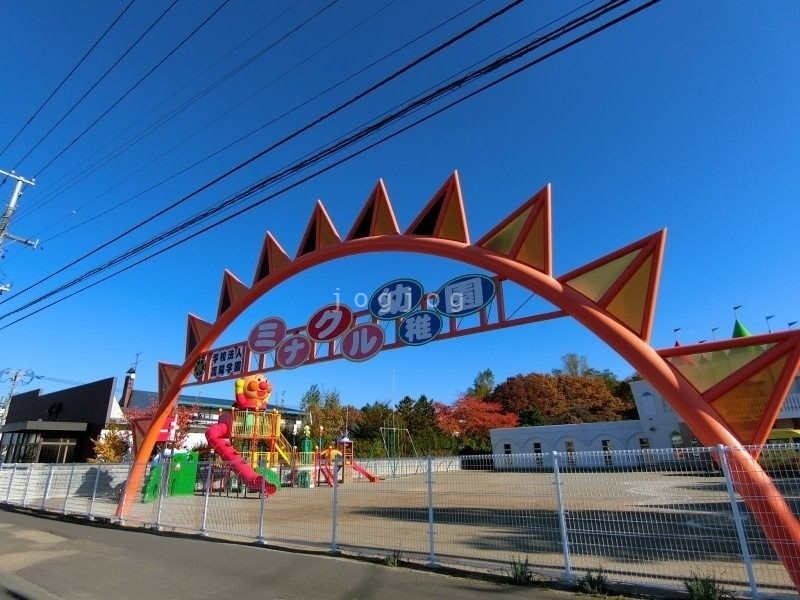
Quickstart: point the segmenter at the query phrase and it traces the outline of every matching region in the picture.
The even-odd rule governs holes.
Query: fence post
[[[130,474],[133,467],[134,463],[131,463],[128,468],[128,471],[126,477],[126,481],[123,482],[121,492],[119,498],[117,498],[117,505],[118,509],[122,509],[125,505],[127,490],[127,479],[130,478]],[[124,511],[120,510],[118,516],[115,514],[111,521],[121,526],[125,525],[124,524]]]
[[[157,509],[156,520],[154,527],[157,530],[161,531],[161,518],[163,506],[163,500],[166,493],[166,488],[169,481],[169,474],[171,467],[171,460],[162,454],[162,462],[161,460],[162,470],[159,479],[159,483]]]
[[[100,471],[99,467],[95,467],[96,472],[96,476],[93,485],[92,493],[89,506],[88,517],[90,520],[94,520],[93,512],[96,496],[98,486],[100,477]]]
[[[17,465],[14,463],[10,477],[5,499],[5,503],[8,504],[9,502],[11,490],[12,488]]]
[[[260,504],[259,511],[259,525],[258,530],[257,543],[262,544],[262,545],[266,543],[264,532],[264,523],[265,503],[267,495],[264,488],[266,481],[265,479],[263,484],[262,482],[262,488],[259,493]]]
[[[54,464],[50,464],[48,475],[43,495],[43,497],[40,509],[43,511],[45,510],[46,502],[49,495],[50,490],[52,483],[53,476]]]
[[[65,496],[62,511],[63,515],[67,513],[67,508],[69,496],[74,474],[77,465],[73,462],[70,472],[65,493]]]
[[[564,576],[571,579],[573,576],[569,546],[565,511],[562,490],[562,484],[558,462],[558,452],[553,450],[553,469],[555,481],[555,485],[558,515],[565,569]]]
[[[428,567],[436,567],[435,542],[434,516],[433,493],[432,456],[427,455],[427,484],[428,502],[429,552]]]
[[[213,484],[213,464],[210,459],[208,462],[204,502],[200,532],[201,536],[207,536],[207,518],[210,495],[211,488]]]
[[[728,448],[718,444],[717,448],[720,458],[720,463],[724,476],[736,529],[738,539],[750,588],[751,597],[758,598],[758,588],[751,555],[748,546],[743,524],[743,520],[739,505],[736,496],[735,488],[731,477],[727,454]]]
[[[333,473],[332,518],[331,543],[329,551],[331,553],[338,553],[338,548],[336,540],[337,528],[338,496],[338,483],[339,469],[337,469],[336,461],[333,461]]]
[[[30,483],[32,476],[33,469],[33,465],[31,462],[29,465],[28,473],[22,499],[20,506],[24,507],[27,500],[27,496]]]

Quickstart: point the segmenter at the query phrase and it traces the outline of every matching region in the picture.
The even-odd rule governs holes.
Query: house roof
[[[192,395],[185,394],[178,397],[178,404],[185,406],[196,406],[201,409],[229,409],[234,405],[234,400],[230,398],[213,398],[191,394]],[[158,400],[158,395],[156,392],[141,390],[133,390],[128,405],[130,407],[142,409],[146,408]],[[280,407],[276,405],[270,404],[268,408],[279,408],[280,412],[288,416],[305,414],[300,410],[287,407]]]

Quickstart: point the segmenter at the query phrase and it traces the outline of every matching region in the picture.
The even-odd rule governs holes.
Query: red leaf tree
[[[476,450],[491,450],[489,430],[496,428],[514,427],[518,425],[517,415],[504,412],[502,405],[498,403],[486,401],[477,397],[465,395],[461,397],[451,406],[439,403],[434,404],[436,413],[437,425],[441,431],[460,438],[465,446],[469,446]]]

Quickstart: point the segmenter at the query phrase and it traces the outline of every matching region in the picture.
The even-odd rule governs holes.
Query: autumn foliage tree
[[[175,407],[173,414],[175,418],[175,433],[174,438],[170,443],[173,448],[180,448],[186,440],[190,432],[190,428],[199,408],[195,405],[193,406],[179,405]],[[129,421],[137,419],[152,418],[157,411],[159,404],[158,400],[154,398],[150,404],[144,408],[134,407],[128,407],[123,410],[124,415]]]
[[[492,449],[489,434],[490,429],[518,426],[518,419],[516,414],[506,412],[501,404],[466,395],[460,398],[451,406],[439,403],[435,403],[437,426],[444,432],[461,439],[464,446],[480,451]]]
[[[636,417],[635,405],[629,391],[629,386],[620,385],[616,388],[603,376],[593,374],[583,375],[566,374],[560,373],[551,375],[535,374],[513,376],[496,387],[489,399],[502,406],[505,411],[519,415],[522,425],[545,425],[615,421]],[[612,393],[612,389],[619,389],[622,393],[618,396]]]
[[[128,432],[123,431],[116,425],[111,424],[100,438],[90,440],[92,441],[95,457],[87,462],[98,463],[117,463],[121,462],[125,459],[130,448],[130,445]]]

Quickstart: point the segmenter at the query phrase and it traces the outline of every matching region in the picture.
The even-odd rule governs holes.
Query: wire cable
[[[264,203],[289,191],[333,169],[431,119],[461,103],[527,70],[540,63],[658,3],[661,0],[649,0],[649,1],[582,35],[529,62],[462,97],[358,150],[286,186],[264,198],[254,202],[234,213],[186,236],[161,249],[75,291],[13,321],[0,327],[3,330],[44,310],[142,264],[227,222],[231,219],[241,215]],[[9,315],[2,315],[1,320]]]
[[[42,167],[37,172],[36,178],[48,168],[95,126],[158,69],[217,15],[231,0],[224,0],[221,4],[185,37],[165,56],[149,70],[127,90],[109,107],[88,126]]]
[[[66,234],[78,229],[152,191],[181,175],[241,143],[272,125],[291,115],[311,103],[319,99],[363,73],[446,25],[487,0],[478,0],[448,18],[356,71],[284,112],[202,158],[194,162],[144,190],[102,211],[47,238],[48,243]],[[205,128],[218,121],[219,117],[194,132],[121,180],[86,202],[51,226],[52,227],[78,213],[122,184],[182,145]],[[105,165],[94,165],[89,172],[94,172]],[[49,227],[34,236],[41,238]]]
[[[176,108],[133,138],[122,144],[115,149],[110,157],[104,158],[98,168],[103,166],[121,155],[177,116],[218,87],[251,64],[256,60],[311,22],[341,0],[333,0],[318,10],[311,16],[302,22],[236,67]],[[49,199],[42,199],[34,208],[39,209],[65,189],[63,185],[59,191],[53,193]],[[74,183],[95,171],[90,167],[80,175],[76,175],[69,181]]]
[[[479,94],[484,92],[583,41],[658,3],[661,0],[651,0],[613,19],[534,59],[407,125],[335,161],[267,196],[250,204],[199,230],[131,264],[108,276],[18,319],[0,328],[1,330],[63,300],[140,264],[243,214],[264,203],[324,173],[425,122]],[[118,257],[100,267],[47,294],[40,299],[1,316],[1,320],[69,287],[76,285],[85,279],[120,262]],[[624,0],[620,2],[610,2],[615,8],[630,1]],[[589,22],[596,19],[604,13],[597,13],[591,18],[583,22]],[[142,248],[152,245],[151,240],[140,246]],[[129,257],[132,251],[128,252],[125,258]]]
[[[90,87],[58,120],[17,162],[16,170],[22,162],[28,158],[41,144],[91,93],[122,61],[166,15],[177,3],[178,0],[174,0],[156,19],[123,53]]]
[[[525,0],[513,0],[510,4],[482,19],[465,30],[452,37],[373,85],[299,129],[277,141],[245,161],[231,168],[179,199],[122,232],[113,238],[98,246],[69,263],[54,273],[39,280],[16,293],[13,298],[25,293],[47,281],[54,276],[82,261],[154,220],[252,163],[269,152],[279,147],[320,123],[324,121],[353,104],[368,94],[382,87],[417,65],[454,44],[458,41],[522,3]],[[7,302],[10,298],[0,301],[0,305]]]
[[[129,2],[100,36],[73,67],[69,72],[46,98],[14,135],[0,151],[0,156],[2,156],[32,122],[59,91],[108,34],[116,25],[132,6],[135,0],[130,0]]]

